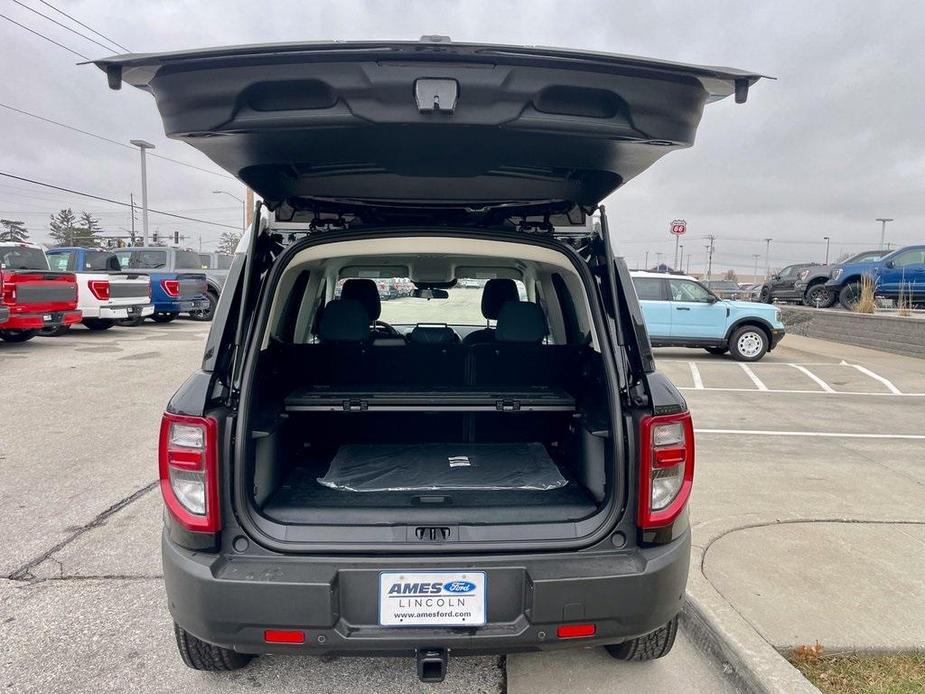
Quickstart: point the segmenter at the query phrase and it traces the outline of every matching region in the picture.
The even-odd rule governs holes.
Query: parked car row
[[[875,296],[897,302],[901,300],[915,307],[925,307],[925,245],[914,245],[891,251],[883,249],[863,251],[839,263],[824,265],[806,263],[787,266],[768,280],[760,289],[759,300],[765,303],[777,301],[794,302],[820,308],[828,308],[837,304],[848,310],[854,309],[860,297],[862,284],[866,277],[872,282]]]
[[[0,339],[9,342],[24,342],[40,334],[44,336],[61,336],[78,322],[93,331],[106,330],[117,325],[139,326],[148,316],[158,323],[170,322],[184,312],[197,320],[210,320],[230,264],[228,255],[209,259],[217,267],[205,269],[199,254],[179,249],[160,247],[136,247],[114,251],[89,248],[56,248],[46,251],[36,244],[0,242]]]

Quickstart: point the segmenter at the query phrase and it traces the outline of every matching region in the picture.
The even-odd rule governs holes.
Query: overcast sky
[[[925,95],[925,5],[910,0],[879,3],[853,1],[748,3],[739,1],[590,2],[545,0],[308,2],[133,2],[49,0],[52,4],[135,52],[174,50],[216,45],[328,39],[416,39],[422,34],[448,34],[455,40],[564,46],[750,69],[779,79],[757,83],[744,106],[729,99],[707,107],[694,148],[670,154],[607,201],[617,246],[633,265],[641,265],[645,251],[673,260],[674,244],[667,229],[672,218],[686,218],[690,228],[684,240],[692,271],[703,270],[706,234],[717,235],[713,271],[733,268],[750,275],[756,253],[764,267],[764,237],[772,237],[770,265],[824,259],[824,235],[832,238],[832,256],[878,246],[880,229],[875,217],[894,217],[886,236],[894,246],[925,241]],[[220,173],[209,160],[185,145],[166,139],[151,95],[132,89],[109,91],[103,74],[63,49],[0,18],[0,103],[122,142],[141,137],[157,145],[156,153]],[[138,154],[134,151],[0,108],[0,171],[120,200],[140,195]],[[231,225],[240,224],[241,207],[230,197],[211,193],[221,188],[243,198],[243,186],[235,180],[157,159],[149,159],[150,207]],[[35,240],[46,239],[48,214],[65,205],[94,212],[111,232],[130,225],[129,210],[0,177],[0,217],[25,220]],[[62,29],[10,0],[0,0],[0,13],[92,59],[115,53]],[[151,215],[152,229],[186,234],[188,244],[213,248],[222,228]],[[98,39],[38,0],[19,1]]]

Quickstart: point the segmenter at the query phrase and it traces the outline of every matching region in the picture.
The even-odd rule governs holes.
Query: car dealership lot
[[[155,486],[156,432],[164,403],[200,359],[208,325],[183,321],[94,334],[79,327],[64,337],[0,346],[0,463],[5,481],[0,490],[0,637],[6,645],[0,661],[0,685],[11,691],[173,691],[182,687],[205,691],[499,691],[506,676],[497,658],[451,659],[447,682],[436,689],[417,683],[410,659],[263,658],[230,677],[186,670],[175,651],[160,576],[160,498]],[[899,567],[915,575],[901,538],[921,547],[925,509],[922,412],[925,407],[925,362],[803,338],[786,338],[779,349],[746,371],[738,363],[697,350],[659,350],[658,365],[684,390],[699,430],[697,480],[692,507],[695,545],[691,589],[714,591],[775,646],[814,641],[836,645],[886,641],[885,646],[924,638],[913,626],[901,633],[888,625],[910,620],[906,602],[879,596],[863,570],[857,543],[884,547],[877,557],[878,583],[898,580],[909,600],[923,601],[921,582],[897,575]],[[656,691],[679,687],[691,692],[732,690],[720,666],[699,652],[682,632],[675,650],[661,662],[618,664],[595,650],[509,657],[506,674],[509,691]],[[881,622],[863,618],[868,606],[883,615]],[[842,594],[856,595],[839,610]]]

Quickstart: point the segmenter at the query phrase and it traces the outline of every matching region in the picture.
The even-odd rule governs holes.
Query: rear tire
[[[773,303],[773,298],[772,293],[769,287],[765,285],[760,289],[758,297],[759,302],[769,304]]]
[[[188,633],[175,623],[174,628],[177,646],[184,663],[192,669],[207,671],[227,671],[236,670],[244,667],[253,659],[252,655],[239,653],[229,649],[207,643]]]
[[[32,339],[40,332],[36,329],[30,330],[0,330],[0,339],[9,343],[22,343]]]
[[[59,325],[61,326],[39,329],[38,334],[43,337],[60,337],[66,334],[70,329],[70,325]]]
[[[840,291],[838,296],[838,300],[842,307],[849,311],[853,311],[860,299],[861,293],[861,286],[859,282],[852,282],[844,286]]]
[[[731,336],[728,344],[730,353],[736,361],[751,362],[760,360],[768,350],[769,340],[767,333],[759,327],[752,325],[745,325],[736,329]]]
[[[153,321],[157,323],[168,323],[174,321],[178,317],[179,313],[155,313],[152,317]]]
[[[607,652],[615,659],[626,661],[647,661],[660,658],[669,653],[675,641],[678,628],[678,617],[674,617],[670,622],[650,633],[618,644],[604,646]]]
[[[803,298],[803,304],[809,307],[829,308],[836,302],[837,298],[833,292],[820,283],[809,287],[806,291]]]
[[[103,331],[112,328],[115,324],[114,320],[94,318],[85,318],[82,322],[86,328],[92,331]]]
[[[204,322],[210,322],[213,318],[218,299],[218,294],[210,290],[206,293],[210,305],[205,309],[192,311],[188,314],[192,320]]]
[[[715,355],[722,355],[728,352],[729,348],[725,346],[721,347],[705,347],[704,349],[709,353]]]

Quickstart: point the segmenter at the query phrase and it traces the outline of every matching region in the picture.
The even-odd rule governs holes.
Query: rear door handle
[[[690,308],[688,307],[676,307],[676,310],[683,311],[690,311]]]

